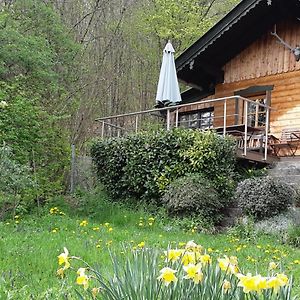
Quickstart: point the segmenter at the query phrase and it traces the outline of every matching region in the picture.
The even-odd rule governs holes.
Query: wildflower
[[[59,213],[59,211],[58,207],[54,207],[52,208],[51,208],[49,212],[51,213],[49,214],[55,214]]]
[[[231,289],[231,283],[227,280],[225,279],[223,282],[222,286],[225,293],[230,289]]]
[[[275,270],[276,269],[278,265],[274,262],[270,262],[269,265],[269,270]]]
[[[192,239],[191,241],[187,242],[185,248],[186,249],[188,250],[201,252],[203,251],[203,247],[201,245],[197,245]]]
[[[233,256],[232,256],[229,258],[225,255],[223,259],[218,259],[220,269],[227,272],[228,271],[232,273],[232,274],[236,274],[238,271],[238,264],[237,257]]]
[[[300,264],[300,260],[294,260],[293,263],[296,264]]]
[[[58,257],[58,261],[59,265],[65,264],[64,267],[64,269],[68,269],[70,267],[69,258],[69,252],[67,248],[65,246],[64,248],[64,252],[59,255]]]
[[[209,256],[211,255],[205,254],[203,255],[201,255],[200,258],[201,263],[203,263],[203,265],[210,264],[212,261],[211,257]]]
[[[201,265],[199,262],[197,265],[191,264],[188,265],[183,267],[184,271],[188,274],[182,278],[188,279],[192,279],[193,280],[195,284],[197,284],[201,282],[203,278],[203,274],[201,271]]]
[[[86,227],[88,224],[89,223],[85,220],[84,220],[80,222],[80,226],[82,227]]]
[[[113,230],[113,228],[111,226],[108,230],[108,232],[112,232]]]
[[[174,249],[169,249],[169,250],[164,252],[166,257],[167,262],[168,261],[170,261],[174,262],[178,260],[182,253],[182,250]]]
[[[161,275],[156,279],[161,280],[162,280],[167,287],[171,282],[177,282],[178,279],[176,278],[175,274],[177,271],[172,269],[168,267],[164,267],[164,268],[160,270]]]
[[[195,253],[191,252],[185,252],[183,256],[182,257],[182,262],[184,266],[188,266],[186,265],[197,262],[194,260],[196,260]]]
[[[277,276],[275,277],[271,277],[267,282],[268,288],[273,288],[275,293],[277,293],[280,287],[281,287],[285,286],[288,282],[288,277],[284,274],[277,274]]]
[[[138,246],[140,248],[144,248],[145,246],[145,242],[143,241],[139,243]]]
[[[149,222],[148,225],[151,226],[154,224],[151,222]]]
[[[84,289],[87,289],[88,288],[88,284],[89,278],[85,273],[86,269],[84,268],[79,268],[77,272],[78,276],[79,275],[76,280],[76,283],[79,285],[83,285]]]
[[[143,225],[143,223],[141,222],[138,224],[141,228]]]
[[[155,218],[151,217],[150,218],[149,216],[148,221],[153,223],[155,220]]]
[[[61,277],[62,279],[64,276],[64,268],[59,268],[57,271],[57,275]]]
[[[3,109],[7,107],[8,105],[9,104],[5,101],[0,101],[0,109]]]
[[[106,222],[105,224],[104,222],[104,226],[109,227],[110,223]]]
[[[252,291],[256,291],[256,292],[260,293],[262,289],[264,289],[268,288],[267,281],[267,279],[266,278],[261,276],[261,275],[252,276],[251,273],[246,274],[248,275],[238,274],[237,273],[237,277],[238,277],[240,281],[239,280],[238,286],[243,288],[244,293],[248,293]]]
[[[92,293],[93,299],[96,299],[97,295],[100,291],[100,288],[98,288],[94,287],[91,291]]]
[[[95,231],[99,231],[101,229],[98,227],[93,227],[92,230]]]

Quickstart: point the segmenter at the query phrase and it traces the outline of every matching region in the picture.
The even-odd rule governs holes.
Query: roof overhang
[[[239,4],[197,41],[182,53],[176,60],[176,67],[179,80],[201,91],[212,91],[217,83],[222,83],[224,79],[222,67],[229,61],[266,32],[266,31],[271,30],[273,25],[288,17],[296,17],[300,18],[300,0],[244,0]]]

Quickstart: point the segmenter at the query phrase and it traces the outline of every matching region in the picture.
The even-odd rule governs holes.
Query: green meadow
[[[142,209],[134,209],[118,204],[111,203],[104,193],[96,193],[77,198],[56,199],[41,211],[31,215],[19,216],[13,220],[8,220],[0,223],[0,299],[78,299],[76,292],[85,293],[83,287],[76,284],[76,270],[81,266],[79,261],[70,260],[71,268],[67,270],[63,278],[56,273],[59,268],[57,256],[67,248],[71,256],[78,256],[105,274],[112,274],[109,252],[122,255],[124,247],[137,251],[141,251],[145,248],[153,247],[161,249],[162,255],[167,247],[180,248],[188,241],[193,240],[204,247],[206,252],[215,260],[219,257],[234,255],[238,257],[240,268],[245,272],[259,273],[266,275],[270,261],[275,261],[281,271],[294,278],[294,295],[300,294],[300,250],[282,244],[274,238],[269,236],[255,235],[250,239],[243,239],[233,234],[210,234],[198,233],[196,228],[166,218],[163,213],[148,212]],[[157,271],[158,277],[160,266],[153,266]]]

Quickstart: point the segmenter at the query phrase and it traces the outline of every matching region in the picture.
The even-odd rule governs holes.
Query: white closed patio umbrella
[[[174,49],[170,41],[166,45],[163,51],[163,58],[160,73],[158,85],[157,89],[156,100],[158,103],[161,102],[165,104],[175,104],[181,101],[181,97],[180,92],[177,76],[174,57]]]

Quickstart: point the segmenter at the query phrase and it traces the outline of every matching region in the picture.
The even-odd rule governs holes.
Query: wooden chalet
[[[222,131],[226,126],[226,131],[236,136],[241,135],[248,150],[248,156],[252,156],[253,160],[259,160],[260,149],[265,145],[266,154],[276,156],[294,156],[300,153],[300,101],[300,0],[243,0],[219,22],[177,58],[176,63],[178,78],[192,88],[182,94],[183,103],[187,104],[179,110],[179,123],[186,127],[195,127],[204,129],[213,128]],[[212,102],[206,100],[223,98],[241,96],[226,102],[222,101]],[[244,97],[252,101],[243,101]],[[248,129],[246,136],[244,127]],[[246,150],[242,155],[247,156]]]
[[[115,134],[119,136],[125,134],[125,127],[131,126],[133,130],[138,131],[146,115],[165,116],[165,122],[167,129],[179,126],[203,130],[212,129],[224,135],[229,133],[236,138],[238,146],[238,156],[249,161],[272,163],[282,156],[296,157],[300,152],[300,109],[300,0],[244,0],[198,40],[181,54],[176,60],[177,73],[179,80],[191,87],[182,94],[182,101],[180,105],[97,119],[100,125],[99,130],[102,136]]]

